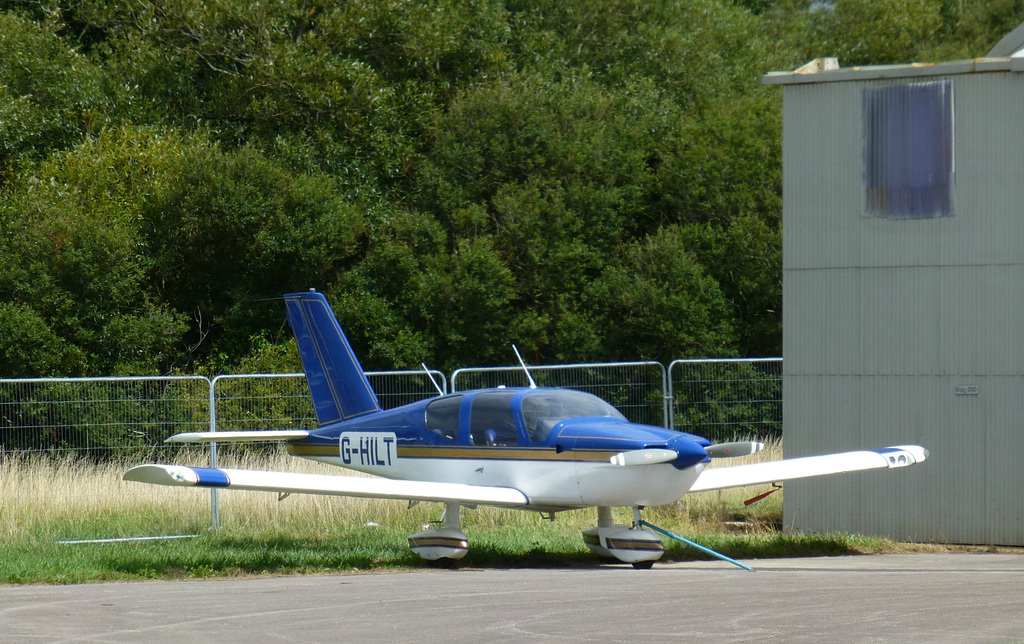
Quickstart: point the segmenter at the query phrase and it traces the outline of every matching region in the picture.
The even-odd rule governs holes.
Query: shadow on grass
[[[852,538],[845,535],[789,535],[776,534],[762,536],[692,535],[686,537],[735,560],[833,556],[865,554],[865,549]],[[495,567],[508,568],[579,568],[596,567],[607,563],[621,564],[616,560],[603,559],[588,551],[544,548],[538,547],[525,552],[511,552],[497,545],[471,545],[470,550],[462,561],[462,565],[483,568]],[[665,539],[665,554],[659,561],[665,563],[710,560],[716,560],[713,556],[680,542]]]
[[[268,539],[245,537],[220,537],[214,535],[201,539],[191,546],[185,543],[168,544],[114,553],[104,563],[112,569],[125,574],[151,577],[154,571],[174,577],[204,577],[252,574],[283,574],[401,569],[431,569],[439,566],[423,560],[406,548],[404,542],[384,539],[368,543],[360,539],[330,540],[279,537]],[[757,559],[829,556],[860,554],[865,552],[844,535],[825,535],[797,536],[779,535],[748,537],[705,535],[694,540],[733,559]],[[591,568],[618,561],[602,559],[584,549],[570,549],[538,545],[526,551],[511,549],[492,543],[473,544],[459,566],[478,568]],[[709,555],[684,544],[670,541],[661,562],[678,562],[715,559]]]
[[[363,571],[432,569],[439,566],[423,560],[409,550],[404,532],[384,530],[357,534],[316,537],[261,536],[208,533],[194,539],[107,544],[58,545],[37,543],[0,547],[0,583],[78,583],[101,580],[211,578],[259,575],[314,574]],[[470,552],[457,566],[465,568],[596,568],[617,561],[598,558],[575,539],[532,539],[527,543],[504,543],[498,531],[471,542]],[[860,554],[873,549],[863,538],[840,535],[774,535],[759,536],[687,535],[699,543],[737,560]],[[709,555],[681,543],[667,542],[663,563],[712,559]]]
[[[687,537],[702,545],[734,559],[761,559],[852,555],[865,553],[863,546],[849,536],[838,534],[816,535],[796,535],[774,534],[761,536],[741,536],[715,535],[693,536]],[[715,559],[714,557],[684,544],[675,541],[666,542],[666,551],[663,561],[686,561]]]
[[[471,544],[469,552],[459,563],[462,567],[487,568],[585,568],[597,567],[606,561],[587,551],[556,549],[550,549],[539,547],[531,549],[525,552],[519,551],[514,552],[492,544]],[[430,563],[422,562],[419,567],[429,567]]]
[[[201,578],[230,576],[314,573],[416,568],[420,563],[420,558],[406,548],[398,548],[388,544],[357,542],[344,543],[338,540],[278,537],[268,538],[206,535],[187,543],[150,544],[135,549],[111,551],[102,562],[116,573],[148,577],[183,578]]]

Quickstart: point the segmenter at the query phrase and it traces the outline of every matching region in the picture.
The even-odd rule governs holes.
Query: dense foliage
[[[1024,16],[1024,0],[683,0],[365,0],[361,2],[198,0],[7,0],[0,10],[0,376],[91,375],[277,367],[289,339],[279,295],[314,287],[326,293],[368,368],[412,368],[424,360],[439,368],[509,362],[508,344],[515,341],[532,362],[777,354],[780,350],[780,91],[759,84],[763,72],[794,67],[817,56],[838,56],[844,65],[980,56]]]

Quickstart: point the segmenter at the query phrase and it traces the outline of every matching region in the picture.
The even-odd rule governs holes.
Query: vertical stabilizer
[[[294,332],[320,426],[381,411],[378,400],[334,314],[323,295],[312,291],[285,295],[288,320]]]

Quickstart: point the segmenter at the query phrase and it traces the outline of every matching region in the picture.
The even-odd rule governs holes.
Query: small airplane
[[[468,551],[468,540],[460,525],[460,506],[490,505],[549,513],[596,506],[597,526],[582,533],[586,546],[598,555],[648,569],[664,552],[663,540],[641,520],[641,509],[673,502],[687,493],[753,485],[855,471],[904,467],[925,461],[929,453],[922,446],[910,445],[706,469],[709,460],[753,454],[764,446],[756,442],[713,443],[702,437],[665,428],[631,423],[611,405],[592,394],[570,389],[536,387],[527,370],[530,387],[504,387],[458,392],[383,410],[330,306],[322,294],[313,291],[284,295],[288,320],[294,332],[318,420],[317,430],[187,432],[166,439],[172,443],[285,441],[290,454],[382,477],[376,478],[148,464],[135,467],[124,473],[124,480],[163,485],[382,498],[445,503],[444,524],[409,536],[410,548],[426,560],[460,560]],[[613,507],[633,508],[633,526],[613,523]]]

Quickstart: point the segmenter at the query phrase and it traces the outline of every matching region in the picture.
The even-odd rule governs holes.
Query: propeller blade
[[[721,458],[745,456],[751,455],[760,451],[764,448],[764,444],[760,442],[750,441],[741,441],[716,444],[705,448],[709,457],[714,458]]]
[[[629,466],[655,464],[673,461],[679,457],[679,454],[674,450],[659,448],[651,448],[647,449],[633,450],[619,453],[610,458],[610,463],[621,466]]]

